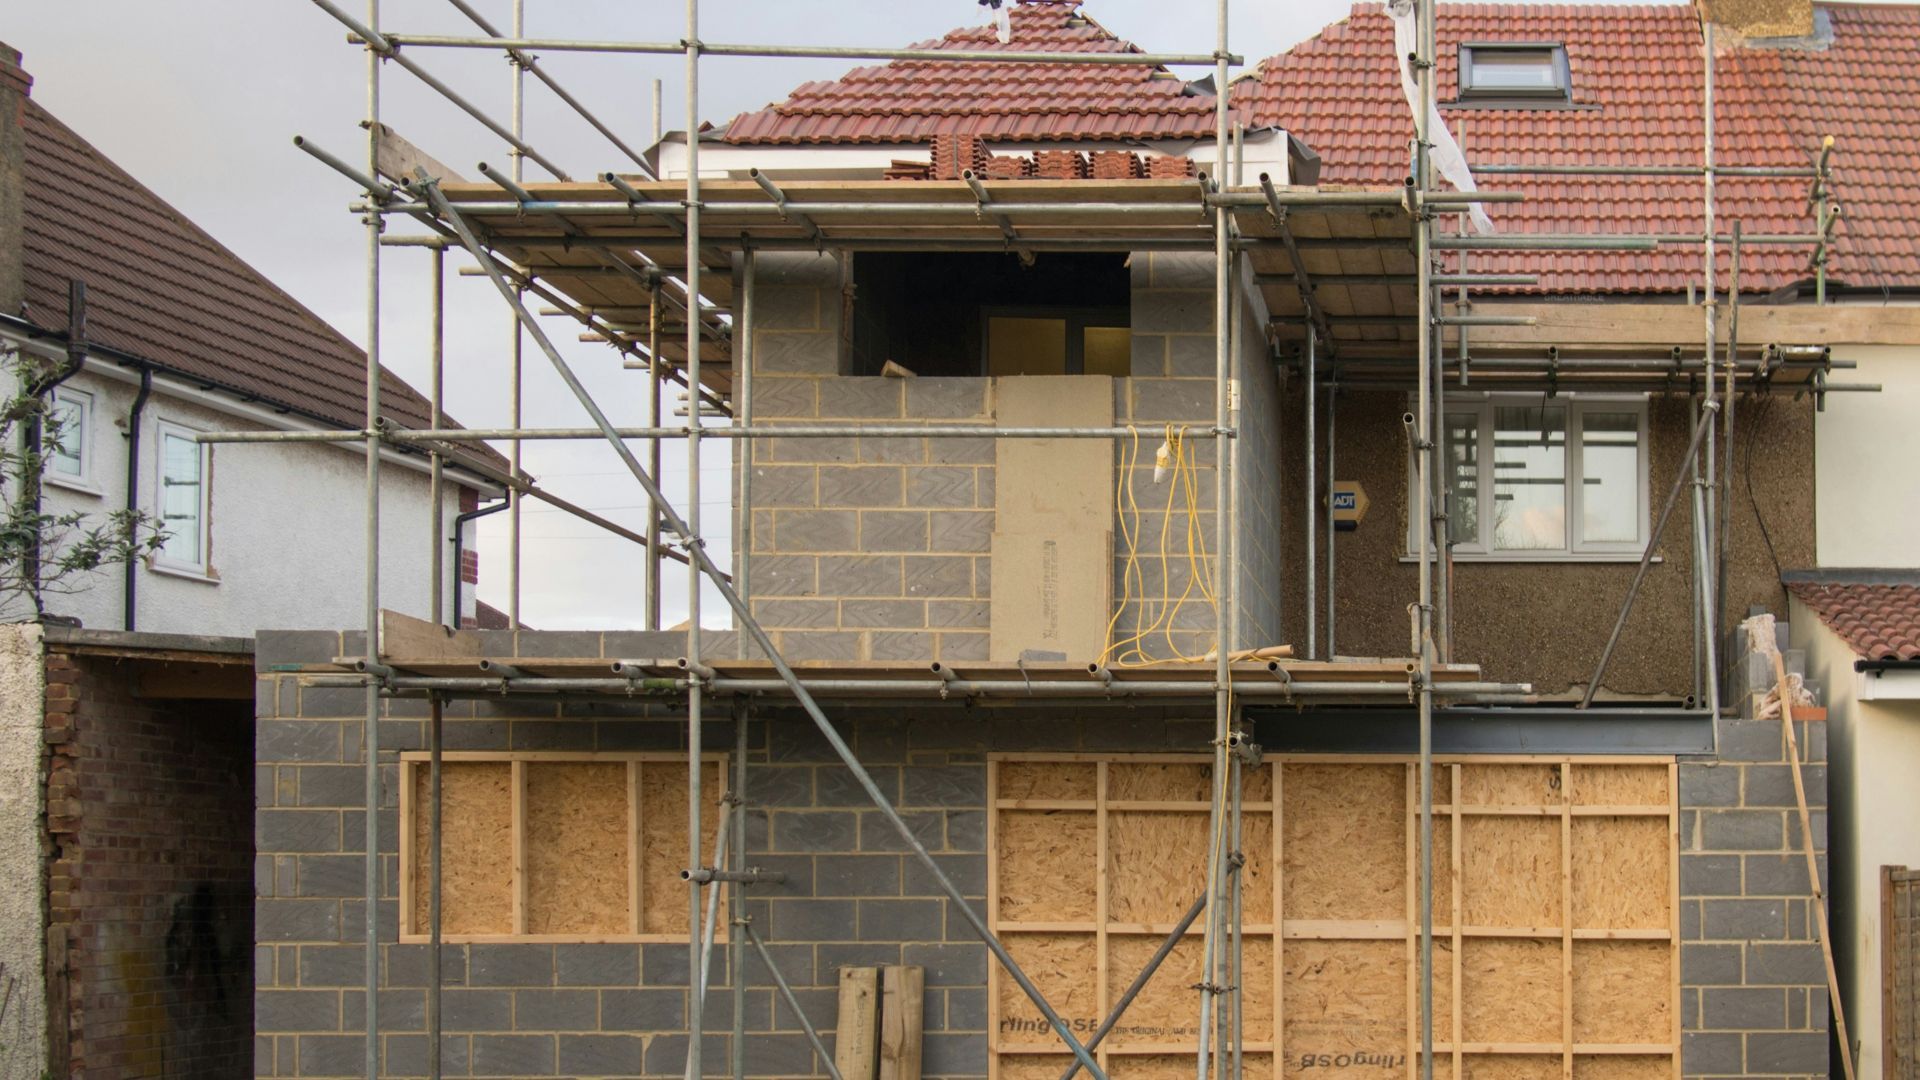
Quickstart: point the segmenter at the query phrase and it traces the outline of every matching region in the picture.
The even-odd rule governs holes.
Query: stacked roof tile
[[[1215,98],[1190,93],[1181,79],[1155,65],[900,61],[853,70],[838,80],[804,83],[783,102],[735,118],[725,130],[725,140],[737,144],[840,144],[926,142],[936,133],[967,134],[1001,141],[1212,138],[1215,121]],[[1080,12],[1078,0],[1029,0],[1010,7],[1010,41],[1001,43],[993,26],[968,27],[911,47],[921,49],[1080,53],[1141,52]]]
[[[1803,581],[1792,581],[1787,586],[1794,597],[1809,607],[1822,622],[1864,659],[1906,661],[1920,659],[1920,584],[1867,584]]]
[[[1906,210],[1920,195],[1920,50],[1920,8],[1846,5],[1819,9],[1832,41],[1812,47],[1730,47],[1723,41],[1716,60],[1716,158],[1721,165],[1809,165],[1825,134],[1835,135],[1834,187],[1844,215],[1830,272],[1836,281],[1864,286],[1920,286],[1920,223]],[[1439,8],[1437,97],[1444,105],[1457,95],[1459,45],[1466,42],[1559,42],[1566,46],[1571,79],[1571,108],[1442,108],[1447,121],[1474,164],[1699,165],[1703,126],[1703,49],[1698,15],[1688,6],[1461,4]],[[1343,21],[1263,65],[1234,89],[1234,102],[1251,124],[1282,126],[1322,155],[1324,183],[1395,184],[1407,174],[1412,120],[1397,78],[1392,24],[1379,4],[1361,4]],[[1528,176],[1483,177],[1483,186],[1523,192],[1528,202],[1490,207],[1502,231],[1700,234],[1703,220],[1701,184],[1688,178]],[[1698,246],[1673,245],[1654,253],[1596,253],[1476,257],[1473,269],[1539,272],[1542,292],[1675,292],[1700,283]],[[1813,232],[1805,179],[1721,177],[1716,205],[1723,234],[1738,220],[1748,235]],[[1742,252],[1742,288],[1765,291],[1809,276],[1809,246],[1747,245]],[[1724,244],[1719,255],[1723,275],[1731,259]]]
[[[29,98],[25,114],[24,254],[28,316],[36,325],[57,330],[67,326],[68,281],[78,278],[87,284],[87,333],[92,343],[136,356],[169,372],[335,426],[357,428],[365,422],[365,353],[128,174]],[[382,412],[405,426],[429,426],[430,403],[390,372],[382,380]],[[504,462],[483,445],[474,452]]]

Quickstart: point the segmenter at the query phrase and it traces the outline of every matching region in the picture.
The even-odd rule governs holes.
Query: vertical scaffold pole
[[[514,629],[521,628],[522,498],[517,488],[508,490],[508,608],[509,626]],[[523,331],[516,319],[510,325],[510,421],[515,430],[523,426]],[[510,51],[507,58],[511,67],[511,130],[516,140],[524,139],[524,68]],[[510,442],[510,474],[518,481],[522,475],[522,440],[515,438]],[[525,0],[514,0],[512,20],[514,38],[524,38]],[[523,183],[524,155],[518,148],[510,148],[509,154],[512,177],[516,185]]]
[[[1706,407],[1715,400],[1715,381],[1710,377],[1716,342],[1717,275],[1716,271],[1715,48],[1714,26],[1703,9],[1701,16],[1703,55],[1703,127],[1702,131],[1703,235],[1703,281],[1704,371],[1700,394],[1696,395],[1699,419],[1707,419]],[[1695,526],[1696,549],[1692,562],[1694,578],[1695,666],[1696,701],[1704,697],[1717,698],[1717,692],[1705,693],[1708,683],[1717,683],[1712,636],[1715,632],[1708,597],[1712,595],[1713,551],[1699,542],[1702,536],[1713,536],[1714,493],[1716,458],[1714,427],[1708,422],[1703,447],[1705,467],[1696,460],[1694,515],[1704,515],[1704,527]]]
[[[1325,618],[1325,657],[1331,661],[1336,654],[1336,524],[1332,510],[1332,501],[1336,478],[1337,375],[1331,373],[1327,391],[1326,420],[1326,488],[1328,501],[1325,520],[1326,577]]]
[[[687,287],[686,360],[689,418],[686,448],[688,485],[687,507],[688,545],[703,548],[701,493],[701,429],[705,418],[700,398],[701,376],[699,295],[701,290],[698,77],[700,46],[698,38],[699,0],[686,0],[685,68],[687,164],[686,195],[686,283]],[[696,673],[690,680],[688,695],[688,868],[702,867],[702,734],[703,682]],[[688,606],[686,654],[693,672],[700,671],[701,643],[701,559],[688,558]],[[688,1057],[686,1075],[697,1079],[702,1076],[703,995],[690,992],[688,1012]],[[700,883],[689,881],[689,973],[696,977],[703,971]]]
[[[732,1035],[730,1050],[732,1080],[746,1080],[745,985],[745,907],[741,893],[742,884],[737,880],[727,886],[729,903],[729,967],[732,995]],[[727,808],[732,825],[726,857],[728,867],[737,873],[746,871],[746,814],[747,760],[752,701],[743,694],[733,698],[734,752],[731,800]]]
[[[1434,110],[1435,0],[1417,0],[1414,64],[1419,92],[1415,115],[1416,136],[1413,203],[1418,322],[1418,406],[1415,417],[1417,471],[1416,494],[1420,568],[1415,618],[1418,655],[1419,799],[1419,1035],[1421,1080],[1433,1079],[1433,979],[1432,724],[1433,720],[1432,665],[1433,566],[1429,549],[1433,536],[1429,522],[1433,455],[1431,367],[1434,355],[1433,287],[1431,257],[1431,220],[1424,199],[1431,187],[1430,126]]]
[[[428,966],[430,971],[427,996],[428,1080],[442,1080],[441,1046],[442,1026],[442,884],[442,812],[443,808],[442,761],[444,741],[443,700],[437,692],[430,697],[429,748],[429,853],[428,910],[429,928]],[[412,782],[404,771],[400,778],[404,785]],[[401,903],[410,903],[409,897],[401,897]]]
[[[733,411],[736,423],[750,430],[754,419],[753,388],[755,355],[754,346],[756,294],[756,253],[750,247],[743,252],[740,307],[735,329],[738,366],[735,370]],[[755,440],[746,437],[729,444],[738,480],[738,495],[733,522],[733,545],[735,556],[735,582],[750,607],[752,603],[752,488]],[[736,655],[743,660],[749,657],[747,636],[739,635]]]
[[[1316,634],[1316,581],[1318,573],[1316,546],[1317,519],[1316,432],[1317,397],[1317,334],[1309,319],[1305,352],[1304,425],[1305,442],[1304,499],[1304,530],[1306,579],[1304,601],[1306,658],[1311,659],[1318,656]]]
[[[436,624],[444,621],[443,601],[444,547],[445,532],[443,500],[444,488],[444,457],[437,444],[431,450],[430,498],[429,617]],[[444,420],[444,247],[436,246],[431,249],[432,266],[430,362],[431,366],[430,389],[431,427],[441,428]],[[457,628],[459,623],[457,612],[452,624]]]
[[[380,272],[382,217],[379,191],[367,191],[367,316],[365,425],[366,429],[365,519],[366,567],[365,594],[365,651],[369,661],[378,657],[379,581],[380,441],[377,433],[380,407]],[[369,680],[365,693],[363,740],[364,752],[364,1006],[365,1024],[364,1067],[367,1080],[378,1080],[380,1046],[378,996],[380,966],[379,917],[381,884],[378,816],[382,800],[379,749],[380,686],[377,680]],[[380,55],[370,42],[367,46],[367,177],[378,176],[380,117]],[[367,0],[367,25],[377,33],[379,25],[379,0]]]

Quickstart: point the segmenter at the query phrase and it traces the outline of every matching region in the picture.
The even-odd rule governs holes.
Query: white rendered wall
[[[221,444],[211,450],[211,575],[206,579],[157,569],[143,562],[137,570],[137,627],[139,631],[251,636],[259,629],[333,629],[363,625],[365,564],[365,456],[357,447],[328,444]],[[429,479],[427,472],[384,458],[382,468],[380,606],[425,618],[430,608]],[[90,436],[91,482],[86,490],[49,480],[42,505],[51,515],[77,510],[100,516],[124,507],[127,457],[126,420],[138,386],[119,371],[97,372],[91,365],[66,385],[94,394]],[[154,513],[160,422],[206,431],[266,429],[267,424],[170,391],[158,377],[141,419],[140,507]],[[124,569],[117,566],[82,579],[78,593],[46,596],[48,613],[78,617],[87,628],[123,629]],[[457,488],[449,482],[443,494],[443,603],[449,604],[455,575],[450,523],[459,510]],[[473,614],[473,589],[464,587],[463,614]]]
[[[1920,471],[1911,467],[1910,454],[1920,410],[1920,347],[1835,347],[1834,359],[1858,361],[1858,369],[1834,372],[1834,381],[1881,384],[1880,393],[1832,393],[1827,396],[1825,411],[1815,416],[1817,562],[1822,567],[1920,568]]]
[[[1856,654],[1801,603],[1792,603],[1792,642],[1807,651],[1808,676],[1827,690],[1833,938],[1850,1035],[1859,1049],[1857,1080],[1882,1080],[1880,869],[1885,864],[1920,868],[1920,827],[1916,827],[1915,793],[1920,791],[1920,700],[1859,700],[1854,690],[1862,676],[1852,670]],[[1909,677],[1920,673],[1896,672],[1887,678]]]
[[[41,800],[44,787],[40,773],[44,739],[42,721],[44,674],[41,626],[0,624],[0,972],[12,987],[11,999],[0,1017],[0,1078],[30,1080],[41,1077],[46,1064],[44,962],[44,894],[41,863]]]

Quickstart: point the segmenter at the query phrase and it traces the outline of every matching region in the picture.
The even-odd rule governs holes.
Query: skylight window
[[[1460,46],[1460,95],[1461,100],[1518,99],[1533,101],[1570,101],[1570,75],[1564,46],[1550,43],[1473,43]]]

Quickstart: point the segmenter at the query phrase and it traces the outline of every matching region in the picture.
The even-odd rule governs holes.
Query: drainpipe
[[[82,280],[69,280],[69,313],[65,367],[44,379],[29,381],[25,388],[29,397],[41,399],[79,372],[84,363],[86,352],[86,286]],[[42,550],[38,529],[24,554],[22,569],[38,617],[45,614],[41,589]],[[41,512],[43,487],[41,468],[37,465],[23,471],[21,499],[33,517],[37,518]],[[38,461],[43,452],[44,428],[38,411],[29,416],[24,435],[24,451]]]
[[[455,571],[452,594],[452,625],[456,630],[461,628],[464,540],[464,525],[471,521],[503,511],[511,505],[511,501],[503,499],[495,504],[459,514],[453,520],[453,542],[454,547],[453,566]]]
[[[152,387],[152,366],[141,364],[139,389],[129,411],[126,436],[127,442],[125,508],[130,521],[139,508],[139,485],[141,426],[144,408],[150,396]],[[129,558],[124,565],[124,601],[123,628],[129,632],[136,631],[137,622],[137,588],[138,558]]]

